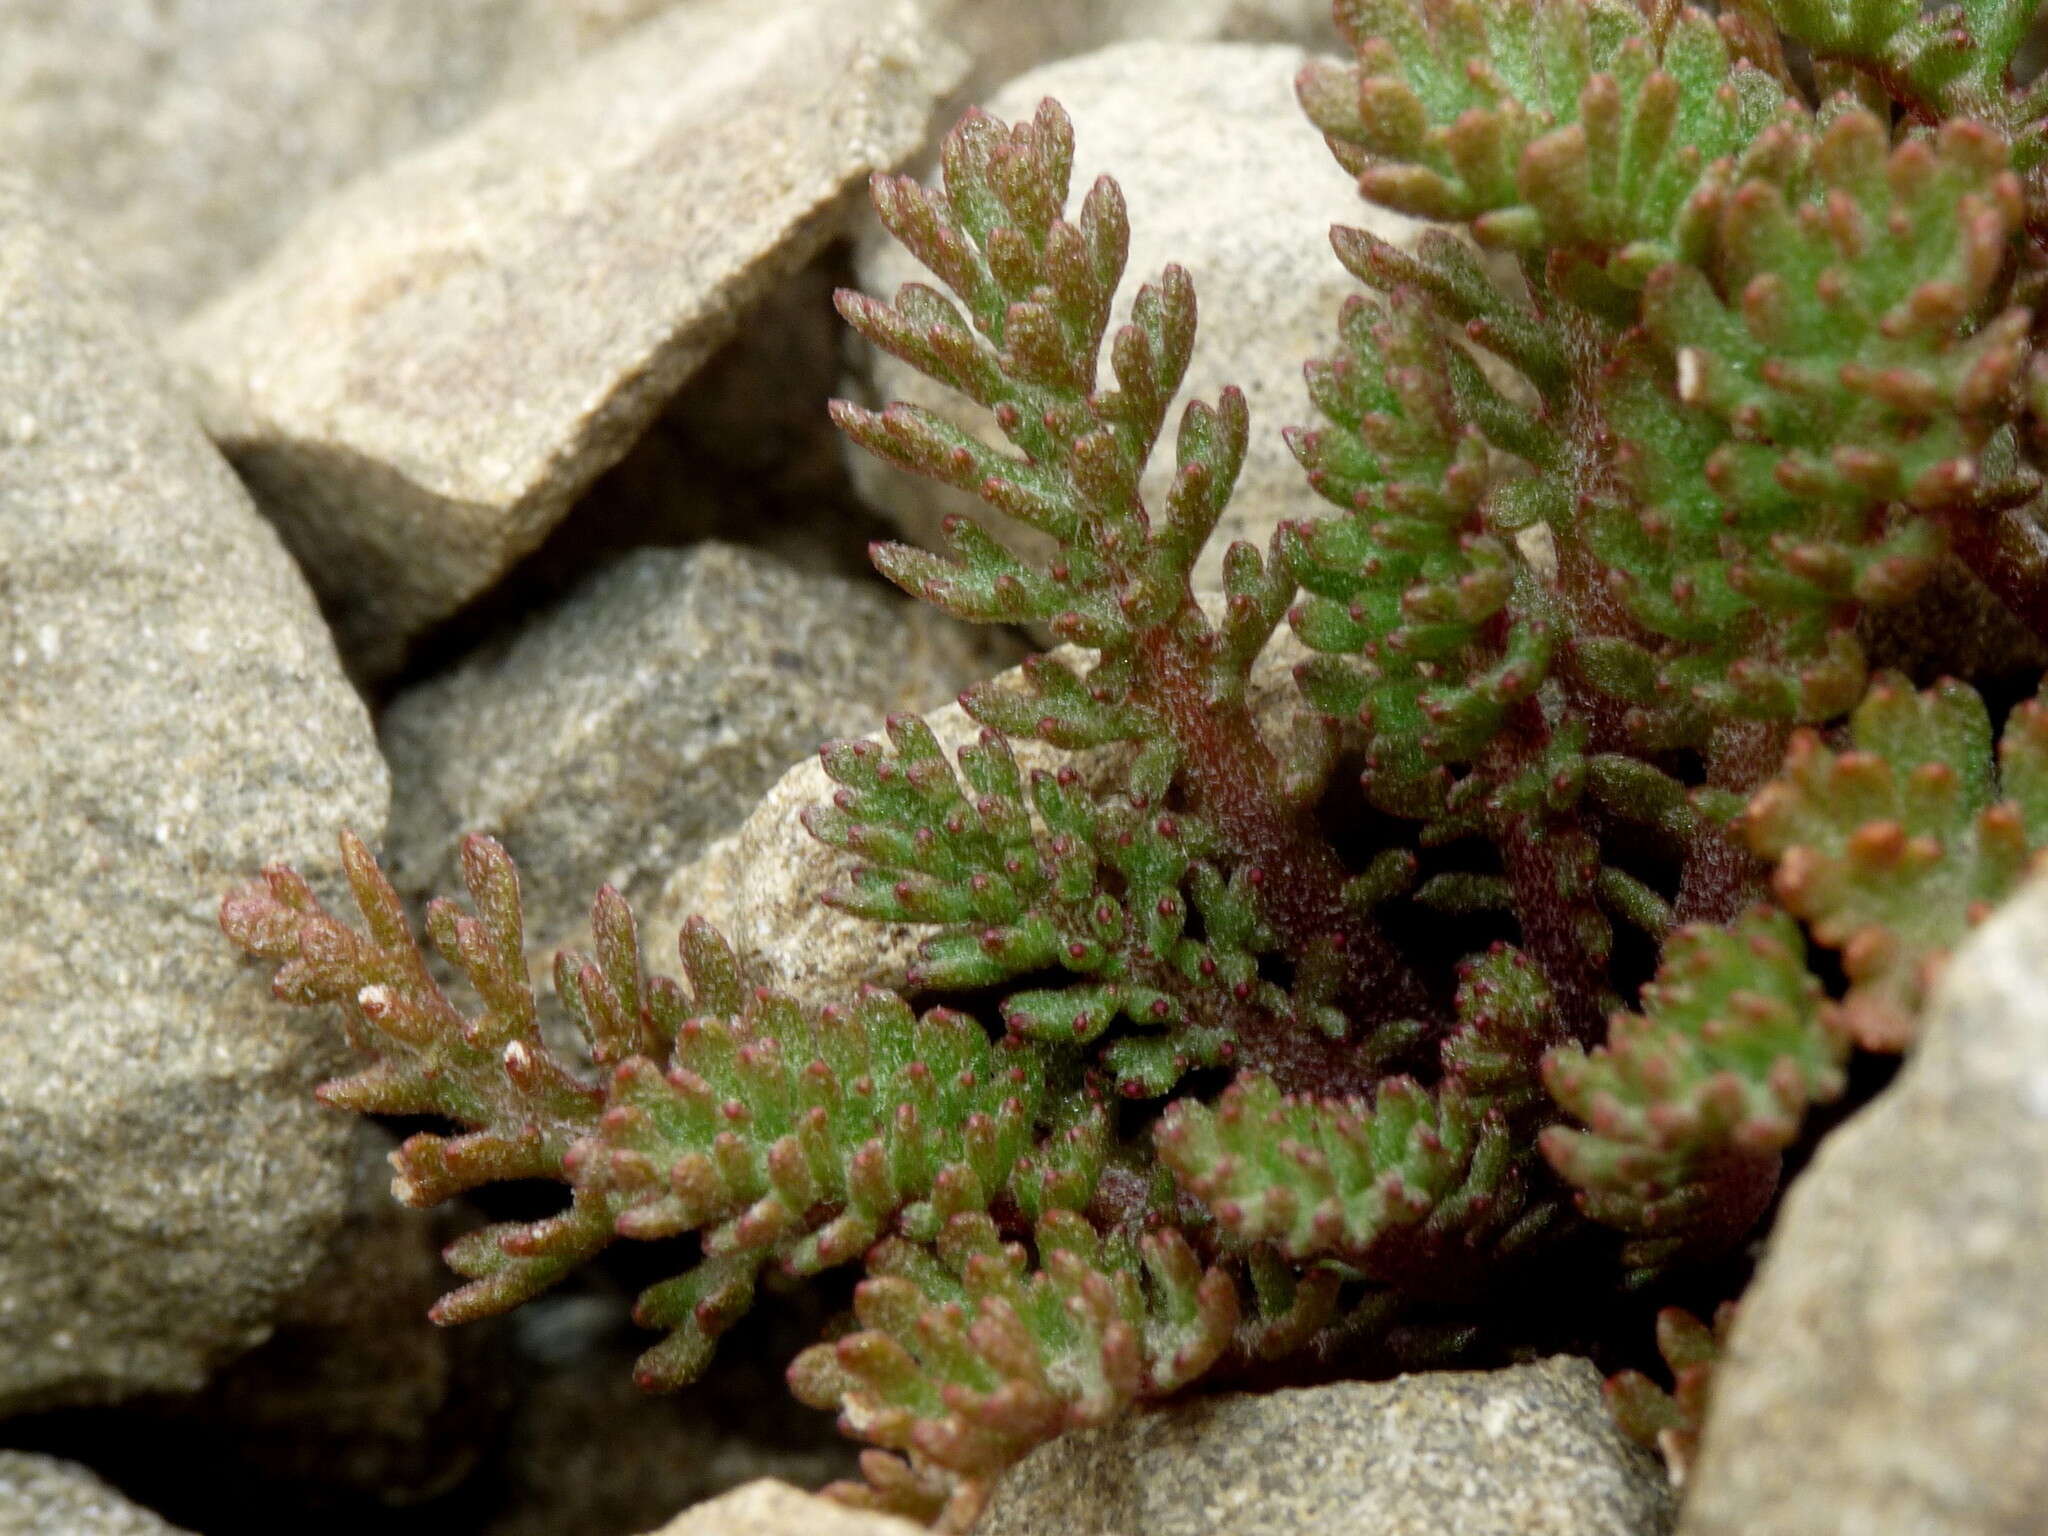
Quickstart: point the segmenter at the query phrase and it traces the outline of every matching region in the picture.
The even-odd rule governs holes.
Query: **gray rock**
[[[0,188],[0,757],[0,1211],[0,1410],[199,1385],[209,1364],[262,1338],[279,1300],[305,1278],[344,1205],[348,1129],[307,1093],[341,1058],[333,1032],[289,1015],[221,937],[214,917],[222,890],[266,861],[290,858],[318,880],[335,871],[337,827],[381,833],[388,787],[366,718],[296,568],[171,392],[135,321],[21,184]]]
[[[745,308],[814,253],[844,218],[848,191],[870,171],[910,156],[925,140],[932,108],[963,67],[956,51],[925,39],[907,0],[804,0],[765,8],[755,0],[704,0],[660,15],[535,96],[508,103],[458,134],[357,182],[307,218],[264,264],[177,333],[204,417],[320,589],[350,661],[371,676],[395,667],[413,636],[474,597],[543,537],[592,479],[622,455],[678,387],[740,324]]]
[[[1171,260],[1189,269],[1199,293],[1201,326],[1192,365],[1170,422],[1189,398],[1213,399],[1228,382],[1244,389],[1251,409],[1252,439],[1236,494],[1197,570],[1198,585],[1219,586],[1222,556],[1230,541],[1246,537],[1261,545],[1283,517],[1312,515],[1326,506],[1308,488],[1280,430],[1312,418],[1301,372],[1305,360],[1331,352],[1340,304],[1359,286],[1330,253],[1328,230],[1334,222],[1364,227],[1399,243],[1426,226],[1362,203],[1294,99],[1291,81],[1307,55],[1286,46],[1147,44],[1122,45],[1032,71],[995,93],[989,108],[1006,121],[1028,116],[1046,95],[1059,99],[1075,122],[1077,198],[1098,172],[1113,174],[1124,189],[1132,226],[1129,261],[1114,323],[1122,322],[1139,287]],[[945,514],[979,507],[968,495],[854,454],[855,483],[865,498],[925,547],[937,547],[938,524]],[[864,372],[852,392],[877,403],[901,399],[928,406],[993,442],[1002,441],[990,415],[892,358],[864,348]],[[857,260],[862,289],[889,295],[904,281],[932,281],[928,273],[877,229],[864,240]],[[1142,485],[1157,507],[1174,469],[1170,430]],[[990,519],[991,529],[1019,550],[1044,550],[1043,537]]]
[[[529,931],[537,942],[565,937],[580,927],[597,886],[609,882],[637,902],[653,895],[666,875],[740,822],[792,759],[832,737],[865,734],[893,711],[933,706],[1002,665],[985,636],[870,583],[797,573],[761,553],[707,543],[687,550],[641,550],[600,571],[553,611],[398,699],[383,720],[383,740],[396,785],[389,863],[400,888],[416,894],[459,892],[459,840],[473,829],[493,832],[522,865]]]
[[[1118,42],[1147,39],[1186,43],[1218,41],[1284,42],[1333,52],[1340,46],[1329,0],[1043,0],[1027,5],[1002,4],[999,0],[921,0],[935,30],[966,48],[974,60],[973,74],[962,94],[975,101],[1022,72],[1045,62],[1093,51]]]
[[[1585,1360],[1560,1355],[1542,1363],[1491,1372],[1424,1373],[1395,1380],[1202,1399],[1060,1438],[1038,1449],[1000,1480],[975,1536],[1279,1536],[1340,1531],[1351,1536],[1647,1536],[1670,1529],[1670,1494],[1655,1460],[1626,1442],[1606,1416],[1596,1369]]]
[[[1955,954],[1931,1001],[1920,1044],[1891,1089],[1832,1134],[1789,1190],[1759,1273],[1747,1293],[1720,1368],[1681,1528],[1687,1536],[2012,1536],[2039,1530],[2048,1500],[2048,1007],[2048,884],[2037,879]]]
[[[652,1536],[917,1536],[924,1528],[904,1520],[848,1508],[782,1483],[763,1478],[684,1512]]]
[[[842,1002],[864,983],[900,989],[927,928],[855,918],[823,905],[820,897],[845,879],[849,858],[812,838],[800,822],[806,807],[829,802],[835,788],[815,754],[788,768],[735,831],[710,844],[699,858],[675,870],[643,916],[650,929],[666,935],[691,914],[704,916],[728,938],[761,983],[784,989],[812,1004]],[[1292,680],[1292,666],[1307,653],[1284,630],[1255,665],[1248,689],[1255,715],[1280,749],[1291,753],[1293,738],[1320,730],[1300,701]],[[1024,774],[1073,762],[1090,784],[1105,784],[1122,762],[1119,748],[1071,755],[1027,739],[1011,745]],[[981,728],[955,703],[926,713],[925,720],[949,755],[977,738]],[[1022,670],[1014,668],[996,679],[1002,686],[1024,688]],[[1086,668],[1087,652],[1060,651],[1077,669]]]
[[[40,1455],[0,1450],[0,1536],[179,1536],[182,1529],[133,1504],[80,1465]]]
[[[459,1204],[426,1211],[401,1206],[391,1197],[393,1134],[365,1119],[353,1121],[353,1158],[346,1215],[310,1279],[279,1306],[276,1330],[267,1342],[221,1369],[198,1396],[164,1400],[152,1437],[220,1467],[222,1482],[243,1498],[251,1485],[288,1488],[296,1496],[340,1494],[398,1504],[424,1500],[455,1485],[476,1466],[502,1418],[510,1396],[509,1328],[498,1319],[445,1330],[428,1320],[428,1308],[461,1281],[444,1264],[440,1251],[476,1218]]]
[[[5,7],[7,47],[0,51],[0,160],[31,173],[64,203],[102,262],[152,322],[170,323],[260,258],[318,198],[352,177],[466,122],[504,93],[539,81],[670,0],[219,0],[173,6],[146,0],[13,0]]]

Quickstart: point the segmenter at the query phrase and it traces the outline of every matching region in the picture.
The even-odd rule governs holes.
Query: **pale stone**
[[[959,53],[926,37],[908,0],[706,0],[663,13],[533,96],[507,103],[461,132],[353,184],[306,218],[271,257],[173,338],[207,422],[321,591],[346,656],[366,676],[392,671],[414,636],[476,596],[545,535],[594,477],[621,457],[678,387],[739,325],[748,306],[805,262],[841,224],[854,186],[923,145],[933,107],[964,67]]]

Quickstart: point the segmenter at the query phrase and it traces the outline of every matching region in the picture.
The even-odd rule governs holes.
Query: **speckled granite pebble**
[[[0,781],[0,1396],[0,1411],[199,1386],[209,1365],[262,1339],[282,1299],[309,1275],[345,1204],[350,1129],[308,1092],[344,1058],[331,1028],[276,1006],[264,975],[232,951],[215,923],[220,893],[267,861],[289,859],[324,884],[335,871],[338,826],[380,837],[389,794],[364,707],[348,686],[303,578],[167,384],[138,324],[35,194],[0,180]]]
[[[459,840],[476,829],[498,836],[522,867],[528,936],[542,949],[580,929],[598,885],[609,882],[638,904],[653,895],[669,872],[738,824],[787,766],[831,737],[868,734],[892,711],[939,706],[1013,654],[988,632],[963,626],[880,585],[796,571],[766,554],[706,542],[684,550],[640,550],[597,572],[561,604],[393,703],[381,731],[395,786],[389,868],[403,890],[419,895],[460,893]],[[659,934],[653,947],[672,955],[672,935]]]
[[[0,1450],[0,1536],[182,1536],[184,1530],[131,1503],[81,1465],[45,1456]]]
[[[1656,1536],[1670,1529],[1671,1499],[1660,1467],[1621,1437],[1605,1414],[1598,1374],[1587,1360],[1560,1356],[1538,1364],[1497,1371],[1422,1373],[1397,1380],[1204,1399],[1063,1438],[1035,1451],[1000,1481],[975,1536],[1537,1536]]]

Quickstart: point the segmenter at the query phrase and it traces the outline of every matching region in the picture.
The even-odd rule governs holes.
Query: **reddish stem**
[[[1601,1040],[1614,999],[1607,979],[1612,930],[1594,895],[1593,881],[1598,871],[1598,847],[1575,808],[1512,814],[1495,820],[1494,835],[1512,895],[1523,947],[1542,969],[1555,999],[1560,1021],[1574,1038],[1586,1043]],[[1551,730],[1534,699],[1518,703],[1508,723],[1490,745],[1478,771],[1503,786],[1536,767],[1549,745]]]
[[[1735,830],[1703,820],[1687,841],[1674,915],[1681,922],[1729,923],[1764,894],[1766,866],[1739,841]],[[1707,782],[1714,787],[1746,795],[1758,789],[1782,764],[1791,728],[1782,722],[1731,721],[1714,728],[1706,753]]]
[[[1393,948],[1375,922],[1342,898],[1348,870],[1306,812],[1282,799],[1280,767],[1241,698],[1216,698],[1207,686],[1208,646],[1214,638],[1189,600],[1178,621],[1158,626],[1141,635],[1137,646],[1145,700],[1164,716],[1183,753],[1185,780],[1197,812],[1210,822],[1247,868],[1266,919],[1296,956],[1326,942],[1341,956],[1344,1008],[1355,1024],[1367,1026],[1432,1015],[1430,1000],[1418,974]],[[1262,1049],[1279,1042],[1246,1042],[1247,1054],[1291,1055]]]
[[[1943,519],[1955,553],[2004,605],[2036,636],[2048,641],[2048,534],[2021,505],[1985,513],[1977,512],[1950,516]]]

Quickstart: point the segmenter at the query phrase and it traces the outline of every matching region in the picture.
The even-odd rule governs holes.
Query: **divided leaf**
[[[1169,1394],[1207,1371],[1230,1342],[1240,1307],[1235,1286],[1220,1269],[1204,1269],[1177,1231],[1162,1227],[1133,1243],[1121,1237],[1100,1238],[1086,1220],[1068,1211],[1050,1211],[1036,1225],[1034,1265],[1021,1244],[1003,1243],[985,1215],[961,1215],[948,1223],[934,1250],[893,1240],[877,1250],[854,1300],[861,1330],[800,1354],[788,1373],[797,1396],[813,1406],[838,1409],[845,1432],[895,1454],[869,1453],[862,1458],[867,1482],[827,1490],[851,1503],[937,1520],[942,1531],[964,1532],[972,1525],[997,1475],[1032,1447],[1065,1431],[1105,1423],[1136,1402]]]
[[[534,1295],[614,1240],[699,1235],[703,1261],[641,1295],[638,1318],[671,1334],[642,1357],[642,1384],[672,1388],[702,1372],[718,1336],[749,1308],[763,1266],[801,1275],[854,1260],[887,1231],[934,1238],[954,1216],[1004,1201],[1027,1213],[1088,1203],[1108,1145],[1105,1116],[1083,1104],[1049,1103],[1039,1054],[1016,1039],[994,1047],[974,1020],[939,1008],[918,1016],[894,995],[869,989],[851,1007],[810,1010],[775,992],[743,987],[733,953],[710,927],[693,918],[679,940],[688,989],[645,972],[631,913],[614,891],[601,892],[592,915],[598,955],[558,958],[556,985],[602,1073],[594,1084],[544,1044],[522,953],[517,874],[502,848],[484,836],[465,843],[464,864],[478,916],[435,902],[427,923],[438,948],[473,983],[484,1008],[466,1019],[430,976],[392,889],[359,839],[344,838],[344,860],[367,931],[356,931],[324,912],[299,876],[279,868],[223,901],[222,927],[245,950],[281,962],[276,987],[287,1002],[350,1004],[350,1042],[375,1058],[363,1071],[322,1088],[323,1101],[360,1112],[442,1116],[467,1128],[459,1135],[415,1134],[394,1157],[399,1197],[423,1206],[493,1181],[551,1178],[572,1186],[569,1209],[537,1223],[500,1223],[463,1236],[446,1256],[472,1282],[441,1301],[435,1317],[453,1323],[505,1310]]]
[[[1994,774],[1990,720],[1976,691],[1953,680],[1916,694],[1903,678],[1889,674],[1877,681],[1850,721],[1848,750],[1835,751],[1811,730],[1796,734],[1782,773],[1756,796],[1746,822],[1749,840],[1758,853],[1777,861],[1774,889],[1786,908],[1809,923],[1816,941],[1840,951],[1851,987],[1837,1009],[1842,1029],[1868,1049],[1899,1050],[1911,1042],[1926,993],[1951,948],[2022,880],[2048,838],[2048,711],[2039,699],[2018,706],[2007,723]]]
[[[1713,1374],[1736,1315],[1736,1302],[1725,1302],[1717,1310],[1711,1328],[1680,1308],[1665,1308],[1657,1314],[1656,1334],[1659,1351],[1673,1376],[1673,1387],[1667,1392],[1641,1372],[1624,1371],[1608,1379],[1603,1390],[1611,1416],[1628,1437],[1662,1456],[1673,1488],[1683,1488],[1695,1459],[1711,1396]]]
[[[1690,203],[1719,170],[1715,162],[1738,153],[1779,109],[1784,91],[1768,75],[1730,57],[1711,16],[1688,7],[1666,11],[1655,31],[1640,10],[1619,0],[1531,0],[1505,5],[1476,0],[1338,0],[1337,17],[1358,58],[1355,69],[1318,61],[1303,69],[1298,86],[1303,105],[1368,200],[1428,219],[1467,221],[1481,244],[1535,252],[1545,247],[1581,250],[1605,262],[1612,277],[1630,284],[1687,246]]]
[[[1668,940],[1656,978],[1644,988],[1640,1013],[1616,1013],[1606,1043],[1589,1052],[1576,1045],[1561,1046],[1544,1061],[1544,1079],[1557,1102],[1586,1128],[1553,1126],[1540,1137],[1543,1155],[1579,1192],[1579,1207],[1592,1218],[1632,1235],[1624,1256],[1644,1280],[1675,1260],[1715,1255],[1740,1241],[1761,1214],[1776,1187],[1781,1153],[1796,1138],[1807,1106],[1837,1097],[1845,1085],[1846,1040],[1824,1023],[1820,986],[1806,968],[1803,940],[1791,919],[1769,908],[1754,908],[1726,929],[1694,924],[1679,930]]]

